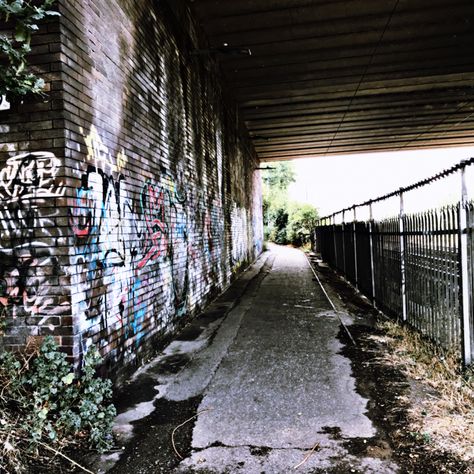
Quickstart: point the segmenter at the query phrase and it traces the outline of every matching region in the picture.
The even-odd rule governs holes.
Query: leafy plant
[[[38,22],[47,17],[60,15],[51,9],[56,0],[27,1],[23,0],[0,0],[0,20],[4,20],[11,27],[6,33],[0,36],[0,97],[4,96],[10,100],[30,94],[42,94],[44,87],[44,80],[29,72],[27,66],[27,56],[31,51],[31,35],[39,29]]]
[[[287,162],[277,163],[273,167],[263,175],[263,197],[264,231],[266,239],[279,244],[286,244],[290,243],[296,246],[303,246],[310,243],[311,238],[311,234],[316,222],[318,216],[317,211],[312,205],[295,202],[289,200],[288,191],[289,186],[295,181],[295,173],[291,163]]]
[[[311,241],[312,232],[316,226],[318,215],[317,210],[312,205],[306,204],[294,203],[290,205],[289,220],[287,230],[287,239],[294,245],[299,246],[303,246]]]
[[[2,453],[11,466],[27,465],[29,457],[34,453],[37,460],[40,449],[45,446],[53,446],[56,452],[79,441],[85,446],[102,451],[109,449],[112,441],[111,432],[116,409],[110,402],[112,394],[111,383],[96,376],[95,368],[100,361],[100,357],[94,348],[85,355],[83,370],[81,376],[76,376],[64,353],[60,352],[53,338],[47,336],[38,352],[22,360],[17,355],[7,352],[0,354],[0,395],[0,446],[8,446],[7,452]]]

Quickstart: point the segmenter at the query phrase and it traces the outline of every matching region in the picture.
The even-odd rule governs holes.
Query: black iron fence
[[[406,322],[443,348],[459,350],[466,366],[474,363],[474,300],[472,296],[474,285],[474,202],[467,199],[465,172],[466,167],[474,164],[474,159],[470,159],[434,177],[382,197],[338,212],[328,217],[320,219],[315,230],[315,249],[329,265],[338,271],[372,301],[374,305],[395,319]],[[462,190],[459,204],[415,214],[404,214],[403,198],[405,193],[457,172],[461,176]],[[400,215],[377,221],[372,218],[372,204],[396,196],[400,198]],[[370,218],[365,221],[357,221],[356,209],[367,205]],[[348,211],[352,211],[354,217],[347,223],[345,217]],[[336,223],[336,217],[342,215],[341,222]]]

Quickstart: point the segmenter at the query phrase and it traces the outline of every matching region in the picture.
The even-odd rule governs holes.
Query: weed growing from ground
[[[410,415],[413,432],[420,440],[429,445],[435,450],[440,449],[456,454],[465,461],[474,461],[474,370],[462,371],[459,355],[453,352],[445,351],[427,341],[417,332],[392,322],[384,322],[379,325],[386,334],[382,342],[388,345],[388,349],[385,359],[402,370],[408,377],[427,387],[427,396],[410,411]]]
[[[112,396],[111,382],[96,376],[95,369],[100,360],[97,350],[93,348],[85,355],[83,369],[80,375],[75,374],[64,353],[60,352],[53,338],[47,337],[40,348],[29,355],[6,352],[0,354],[0,472],[3,468],[7,472],[23,472],[28,467],[46,462],[51,463],[51,455],[72,448],[86,448],[101,451],[107,450],[112,443],[111,430],[116,411],[110,400]]]

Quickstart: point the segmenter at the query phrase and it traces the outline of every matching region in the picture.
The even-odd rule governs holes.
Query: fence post
[[[342,236],[341,234],[342,242],[342,266],[343,270],[344,278],[347,278],[346,267],[346,257],[345,236],[345,210],[343,210],[342,213]]]
[[[354,271],[355,283],[355,287],[358,288],[358,268],[357,249],[357,245],[356,226],[356,222],[357,218],[356,211],[356,207],[354,204],[353,209],[353,234],[354,256]]]
[[[311,231],[312,245],[312,251],[317,253],[318,252],[317,245],[318,247],[317,240],[317,230],[320,224],[320,219],[317,219],[314,227]]]
[[[401,281],[402,305],[402,321],[407,321],[407,309],[406,286],[406,271],[405,252],[404,219],[405,214],[404,211],[404,206],[403,191],[404,190],[400,189],[400,207],[399,222],[400,244],[400,259]]]
[[[372,292],[372,303],[376,308],[375,293],[375,283],[374,260],[374,256],[373,233],[373,216],[372,201],[369,201],[369,235],[370,257],[371,278]]]
[[[332,217],[332,230],[333,236],[334,254],[334,260],[333,264],[337,269],[337,244],[336,240],[335,223],[335,214],[333,214]]]
[[[461,324],[462,349],[463,361],[464,366],[470,365],[473,361],[473,351],[471,335],[471,313],[470,294],[468,245],[468,224],[467,219],[468,197],[465,175],[465,166],[460,167],[461,183],[461,198],[459,208],[459,234],[460,256],[460,273],[461,277],[460,288]]]

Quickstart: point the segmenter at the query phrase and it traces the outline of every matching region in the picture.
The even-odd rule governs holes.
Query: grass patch
[[[407,327],[385,321],[379,324],[386,336],[372,336],[389,347],[384,357],[386,361],[400,369],[409,378],[420,384],[423,394],[412,406],[408,412],[412,434],[425,445],[427,449],[448,451],[465,461],[474,463],[474,368],[466,372],[462,371],[459,357],[456,353],[444,351],[426,340],[418,333]],[[474,468],[469,471],[474,474]]]

